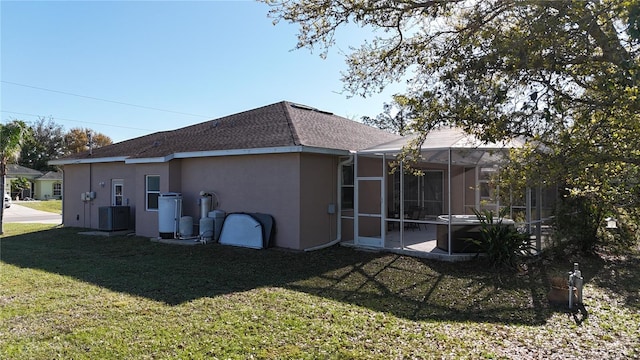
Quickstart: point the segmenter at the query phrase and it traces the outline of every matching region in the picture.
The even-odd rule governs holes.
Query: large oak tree
[[[370,28],[375,36],[347,54],[347,69],[342,75],[345,90],[355,95],[367,96],[393,82],[406,81],[413,130],[424,134],[435,125],[457,125],[487,141],[519,137],[530,139],[529,146],[514,155],[510,169],[518,172],[516,183],[562,182],[568,190],[567,196],[582,199],[595,217],[595,227],[605,215],[622,211],[637,216],[640,205],[640,87],[640,2],[636,0],[531,1],[515,0],[298,0],[294,1],[262,0],[271,6],[270,14],[275,22],[286,21],[299,25],[297,48],[320,48],[325,53],[334,44],[338,29],[354,25]]]
[[[77,128],[79,127],[70,129],[64,136],[65,148],[65,154],[77,153],[82,152],[112,144],[111,138],[101,133],[97,133],[87,128]]]
[[[64,131],[62,126],[54,122],[52,118],[38,117],[40,118],[29,125],[31,130],[30,136],[26,137],[21,150],[21,154],[18,163],[23,166],[44,172],[56,169],[48,165],[48,161],[65,155]]]

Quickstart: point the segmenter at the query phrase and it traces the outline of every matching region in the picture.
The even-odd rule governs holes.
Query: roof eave
[[[284,146],[282,147],[274,147],[243,149],[217,150],[206,151],[186,152],[180,152],[163,157],[143,158],[130,158],[125,161],[126,164],[151,163],[156,163],[167,162],[173,159],[200,158],[205,157],[216,157],[227,156],[250,155],[272,154],[295,153],[310,153],[332,155],[350,155],[350,150],[331,149],[308,146]]]
[[[117,157],[74,159],[49,160],[48,165],[62,165],[85,164],[97,163],[120,162],[127,164],[156,163],[163,163],[175,159],[211,157],[247,155],[294,153],[308,153],[343,156],[351,154],[350,150],[332,149],[309,146],[284,146],[282,147],[275,147],[244,149],[218,150],[190,152],[180,152],[164,156],[143,158],[131,158],[127,156]]]
[[[98,163],[119,162],[125,162],[128,156],[119,156],[117,157],[91,158],[75,159],[64,159],[52,160],[48,161],[48,165],[61,165],[84,164]]]

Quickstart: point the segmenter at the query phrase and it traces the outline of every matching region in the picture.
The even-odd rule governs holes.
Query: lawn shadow
[[[79,229],[63,228],[2,238],[2,262],[25,268],[33,268],[72,277],[113,290],[175,305],[205,297],[213,297],[265,287],[278,287],[302,292],[364,307],[413,320],[441,320],[487,322],[536,325],[544,323],[554,311],[546,301],[548,282],[544,270],[533,266],[525,276],[492,269],[479,262],[451,263],[432,261],[385,253],[364,252],[338,246],[315,252],[295,252],[276,249],[254,250],[213,244],[192,246],[158,244],[141,237],[98,237],[78,234]]]
[[[595,282],[599,286],[619,295],[628,307],[633,308],[640,313],[640,253],[636,250],[624,256],[620,256],[613,259],[607,259],[603,261],[602,270]]]

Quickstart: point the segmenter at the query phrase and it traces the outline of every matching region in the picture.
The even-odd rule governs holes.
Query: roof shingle
[[[166,157],[172,154],[205,151],[249,149],[297,146],[305,146],[339,150],[359,150],[400,138],[400,136],[325,112],[306,106],[284,101],[174,130],[155,133],[94,149],[91,155],[87,152],[70,155],[63,160],[128,157],[129,159]]]

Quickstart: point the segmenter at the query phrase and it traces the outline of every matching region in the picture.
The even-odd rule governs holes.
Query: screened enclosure
[[[459,129],[449,128],[432,130],[427,136],[420,150],[420,159],[412,165],[416,171],[410,174],[392,166],[398,155],[412,138],[406,138],[357,152],[351,165],[343,173],[351,177],[342,187],[354,195],[346,201],[351,206],[343,214],[343,220],[353,221],[353,235],[348,244],[359,247],[379,248],[426,257],[433,257],[451,260],[470,258],[478,252],[464,240],[479,235],[479,222],[474,211],[491,211],[497,214],[502,208],[509,208],[503,222],[517,227],[519,231],[529,233],[533,245],[540,250],[547,236],[556,194],[553,189],[527,189],[524,194],[514,194],[508,189],[501,189],[494,180],[499,175],[501,162],[508,149],[521,146],[524,142],[483,143]]]

